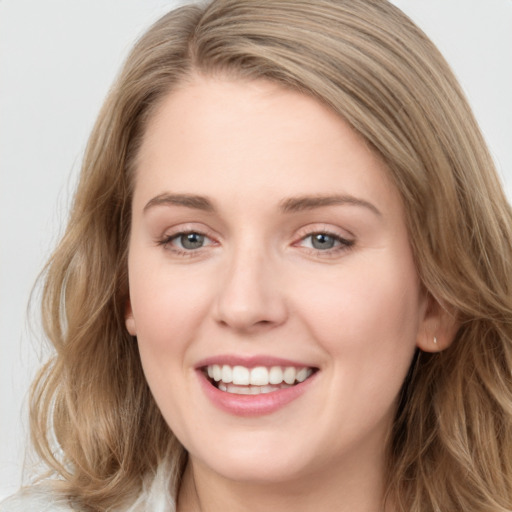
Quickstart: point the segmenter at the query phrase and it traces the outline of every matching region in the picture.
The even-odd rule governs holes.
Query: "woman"
[[[32,430],[34,443],[55,476],[13,498],[1,511],[47,506],[49,510],[310,510],[393,511],[512,510],[511,334],[511,214],[476,123],[450,70],[431,42],[397,9],[383,0],[292,1],[223,0],[202,7],[186,6],[163,17],[137,43],[101,112],[88,147],[67,232],[47,267],[43,305],[44,326],[57,354],[42,371],[32,390]]]

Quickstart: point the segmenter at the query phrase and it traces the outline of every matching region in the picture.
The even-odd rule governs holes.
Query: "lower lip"
[[[202,371],[198,370],[199,379],[205,393],[215,406],[228,413],[238,416],[254,416],[267,415],[276,412],[291,402],[298,398],[308,389],[318,372],[316,372],[304,381],[288,388],[281,389],[268,393],[264,393],[256,395],[241,395],[225,392],[212,385]]]

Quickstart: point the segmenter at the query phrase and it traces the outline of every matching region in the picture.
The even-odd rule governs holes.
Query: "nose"
[[[288,314],[284,288],[277,264],[263,251],[255,250],[247,246],[234,254],[219,282],[219,288],[214,309],[217,322],[240,332],[252,333],[268,329],[282,324],[286,321]]]

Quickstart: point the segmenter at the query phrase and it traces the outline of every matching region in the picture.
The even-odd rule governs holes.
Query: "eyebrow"
[[[318,196],[306,196],[294,197],[285,199],[280,202],[280,208],[283,213],[291,213],[314,209],[334,205],[349,205],[367,208],[378,216],[382,215],[376,206],[369,202],[359,198],[349,195],[322,195]],[[144,213],[149,209],[156,206],[179,206],[214,213],[215,209],[212,203],[207,197],[203,196],[188,194],[174,194],[164,193],[156,196],[149,201],[144,207]]]
[[[196,209],[209,212],[213,212],[214,208],[210,200],[203,196],[184,194],[175,194],[163,193],[151,199],[143,208],[144,213],[149,209],[155,206],[181,206],[193,209]]]
[[[292,212],[296,212],[334,205],[349,205],[363,207],[368,209],[377,215],[382,217],[382,214],[376,206],[365,200],[349,195],[329,195],[325,196],[305,196],[283,200],[280,204],[282,211],[286,213]]]

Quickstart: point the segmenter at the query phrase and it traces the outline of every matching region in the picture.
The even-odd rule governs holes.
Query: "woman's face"
[[[343,468],[374,468],[382,462],[385,443],[396,409],[397,398],[419,339],[427,333],[427,300],[420,285],[410,249],[401,200],[380,158],[344,121],[313,99],[266,82],[248,82],[198,78],[168,96],[149,123],[137,163],[129,257],[130,300],[125,321],[131,334],[136,335],[146,379],[168,425],[189,452],[191,462],[204,471],[232,479],[250,481],[284,481],[328,471],[331,475]]]

